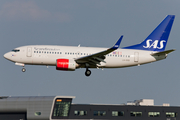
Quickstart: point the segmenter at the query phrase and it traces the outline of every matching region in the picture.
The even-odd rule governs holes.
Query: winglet
[[[123,34],[119,39],[111,49],[115,49],[114,50],[119,48],[121,42],[123,37]]]

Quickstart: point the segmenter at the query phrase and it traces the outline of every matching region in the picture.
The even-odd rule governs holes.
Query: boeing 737
[[[73,71],[78,68],[86,68],[85,75],[90,77],[91,73],[90,68],[118,68],[134,66],[139,66],[139,65],[153,62],[165,59],[170,52],[174,51],[174,49],[169,50],[165,50],[166,45],[168,41],[169,36],[175,16],[176,15],[168,15],[154,30],[144,41],[139,44],[121,48],[121,50],[119,47],[123,37],[122,35],[113,47],[107,48],[90,47],[72,46],[66,46],[44,45],[31,45],[19,47],[14,49],[8,53],[4,54],[4,58],[13,62],[17,65],[22,66],[22,72],[26,72],[25,65],[39,65],[52,66],[56,66],[56,70]]]

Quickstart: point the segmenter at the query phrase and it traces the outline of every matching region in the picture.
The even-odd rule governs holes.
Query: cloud
[[[67,13],[59,12],[50,12],[47,10],[42,9],[38,7],[39,6],[34,3],[36,2],[30,1],[15,1],[13,2],[8,2],[2,5],[0,12],[0,20],[18,21],[45,21],[64,22],[70,21],[71,18],[70,17]]]

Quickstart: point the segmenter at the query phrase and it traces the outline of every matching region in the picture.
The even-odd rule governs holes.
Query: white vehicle
[[[114,46],[110,48],[87,47],[73,46],[65,46],[43,45],[34,45],[24,46],[16,48],[9,52],[3,55],[5,58],[13,62],[17,65],[23,66],[22,71],[26,72],[25,65],[37,65],[56,66],[56,70],[73,71],[78,68],[86,68],[85,75],[90,77],[91,72],[88,68],[118,68],[134,66],[153,62],[164,59],[166,58],[168,53],[174,51],[174,49],[165,51],[165,49],[171,29],[175,16],[176,15],[168,15],[155,29],[144,41],[139,44],[134,45],[126,47],[119,49],[120,44],[123,37],[122,35]]]

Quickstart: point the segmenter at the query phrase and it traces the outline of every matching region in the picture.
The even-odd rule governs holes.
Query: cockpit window
[[[15,49],[11,51],[15,52],[19,52],[21,50],[17,49]]]

